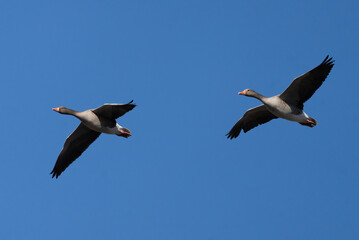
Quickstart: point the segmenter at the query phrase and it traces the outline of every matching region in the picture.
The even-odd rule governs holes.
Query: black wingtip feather
[[[329,57],[329,56],[328,54],[322,63],[325,63],[326,61]]]
[[[50,174],[51,175],[53,175],[50,177],[54,178],[56,174],[53,170]],[[57,178],[57,177],[56,176],[56,178]]]
[[[239,132],[234,132],[236,131],[232,129],[230,132],[225,135],[226,136],[228,137],[226,138],[232,140],[233,138],[237,138],[239,135],[242,129],[239,130]]]
[[[332,59],[334,58],[330,57],[330,59],[328,54],[321,64],[322,65],[327,65],[332,67],[334,64],[335,60]]]
[[[51,171],[53,172],[50,173],[50,176],[52,173],[52,178],[56,177],[55,178],[57,179],[59,175],[60,177],[61,173],[59,173],[55,172],[55,169]]]
[[[135,100],[131,100],[127,105],[128,105],[132,106],[131,111],[134,107],[138,106],[132,102]]]

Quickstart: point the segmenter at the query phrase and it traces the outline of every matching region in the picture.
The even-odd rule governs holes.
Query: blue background
[[[359,118],[358,105],[359,1],[324,1],[0,1],[0,98],[1,102],[0,233],[1,239],[203,239],[359,239],[359,195],[358,130]],[[237,95],[238,91],[251,88],[266,96],[278,95],[298,76],[320,64],[327,54],[334,57],[336,64],[324,84],[305,105],[305,111],[320,123],[313,129],[288,121],[278,119],[257,128],[231,141],[224,136],[246,110],[259,104],[258,100]],[[66,138],[80,122],[75,118],[54,113],[52,107],[64,106],[77,110],[95,108],[105,103],[125,103],[133,99],[138,106],[117,122],[130,129],[134,135],[128,139],[104,134],[56,180],[49,175]]]

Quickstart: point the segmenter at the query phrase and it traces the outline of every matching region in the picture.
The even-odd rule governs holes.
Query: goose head
[[[66,112],[66,110],[67,108],[61,106],[61,107],[54,108],[51,110],[58,112],[58,113],[62,113]]]
[[[79,112],[72,110],[65,107],[56,107],[58,108],[53,108],[52,110],[62,114],[74,115]]]
[[[250,97],[253,97],[258,99],[261,100],[264,98],[261,94],[258,93],[253,90],[249,89],[245,89],[244,91],[238,93],[238,94]]]
[[[251,96],[252,97],[256,96],[257,94],[254,90],[248,89],[243,90],[242,92],[238,92],[239,95]]]

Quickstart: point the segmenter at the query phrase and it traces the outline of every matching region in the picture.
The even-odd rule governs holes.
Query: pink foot
[[[318,124],[314,121],[310,119],[306,119],[306,122],[298,122],[302,125],[307,126],[312,128],[313,127],[317,125]]]
[[[127,138],[130,136],[131,136],[131,131],[125,128],[123,128],[118,131],[121,132],[115,135],[120,136]]]

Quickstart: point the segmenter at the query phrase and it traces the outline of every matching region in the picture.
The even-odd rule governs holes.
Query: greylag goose
[[[63,107],[53,108],[53,110],[59,113],[64,114],[72,115],[78,118],[81,122],[75,131],[69,136],[67,138],[51,173],[53,178],[54,177],[58,178],[64,170],[84,152],[89,146],[92,143],[98,138],[101,133],[113,134],[127,138],[131,135],[131,131],[119,125],[116,121],[116,119],[122,116],[129,111],[130,111],[137,105],[132,104],[133,100],[126,104],[106,104],[98,108],[88,110],[81,112],[76,111]]]
[[[288,88],[284,92],[279,95],[269,97],[265,97],[258,93],[250,89],[246,89],[238,94],[256,98],[264,104],[248,110],[238,122],[233,127],[226,136],[230,139],[237,138],[242,130],[246,132],[273,119],[280,118],[297,122],[304,126],[313,127],[317,125],[317,120],[307,115],[303,110],[303,105],[314,93],[322,84],[328,75],[334,65],[334,61],[328,55],[320,65],[306,73],[294,79]]]

